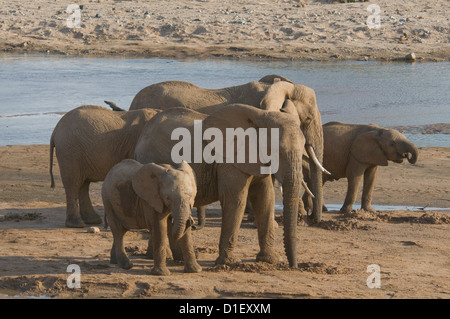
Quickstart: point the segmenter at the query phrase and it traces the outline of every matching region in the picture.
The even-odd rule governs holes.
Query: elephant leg
[[[326,201],[322,200],[323,205],[322,206],[322,210],[323,212],[327,212],[328,210],[328,209],[325,204],[325,202]],[[324,178],[323,183],[322,185],[324,186],[327,180],[325,179]]]
[[[154,275],[170,275],[170,272],[166,266],[166,251],[169,244],[167,238],[167,220],[168,215],[164,215],[159,213],[153,212],[151,225],[153,254],[154,265],[151,274]]]
[[[249,196],[252,206],[258,233],[258,238],[260,249],[260,251],[257,255],[256,260],[266,262],[273,264],[279,262],[280,256],[275,252],[274,245],[274,230],[275,222],[274,217],[275,195],[271,177],[269,176],[262,178],[255,178],[249,189]]]
[[[206,207],[204,206],[200,206],[196,208],[197,212],[197,214],[198,224],[192,226],[193,229],[198,230],[202,229],[205,225],[206,219]]]
[[[216,260],[215,264],[231,264],[241,261],[232,254],[237,241],[238,233],[243,217],[247,199],[248,189],[251,179],[251,177],[243,173],[236,168],[224,165],[218,167],[218,178],[219,198],[222,208],[222,222],[221,233],[219,243],[219,256]]]
[[[89,181],[85,181],[81,187],[79,193],[79,197],[80,213],[81,217],[86,224],[101,224],[102,220],[100,216],[96,213],[93,207],[89,194],[89,187],[90,183]]]
[[[178,240],[178,244],[180,247],[182,252],[184,263],[184,273],[196,273],[201,272],[202,268],[198,263],[196,259],[195,251],[192,238],[191,230],[187,228],[187,230],[183,237]]]
[[[151,231],[151,226],[149,229],[149,238],[147,244],[147,248],[145,256],[149,259],[154,259],[153,254],[153,243]],[[172,254],[171,249],[170,247],[166,247],[166,258],[172,258]],[[171,225],[172,224],[168,223],[168,229],[170,228],[169,225]],[[168,234],[170,234],[169,230],[168,230]]]
[[[372,200],[372,196],[374,188],[377,175],[378,167],[379,166],[372,166],[367,169],[364,173],[363,189],[362,194],[361,208],[367,211],[375,212],[374,211],[376,210],[372,208],[371,204]]]
[[[65,226],[72,228],[81,228],[87,226],[82,219],[80,214],[79,199],[79,193],[81,186],[81,182],[75,181],[71,178],[65,177],[62,173],[61,175],[62,181],[65,189],[66,199],[66,217]]]
[[[353,204],[355,203],[358,190],[361,184],[366,167],[350,159],[347,169],[347,180],[348,178],[347,192],[344,203],[340,210],[343,213],[347,213],[351,212],[353,208]]]
[[[118,266],[124,269],[129,269],[133,267],[133,264],[128,257],[125,251],[123,241],[124,236],[127,231],[115,218],[111,218],[109,221],[110,226],[113,237],[113,245],[111,251],[110,264],[118,264]],[[106,206],[104,210],[108,209]]]

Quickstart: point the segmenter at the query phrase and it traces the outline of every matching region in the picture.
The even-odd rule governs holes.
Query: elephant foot
[[[256,259],[257,262],[266,262],[272,264],[276,264],[280,261],[280,257],[277,253],[273,252],[269,252],[263,253],[261,252],[257,254]]]
[[[170,275],[170,271],[165,267],[158,267],[154,266],[151,271],[152,276],[153,275],[160,276],[166,276]]]
[[[321,222],[321,220],[317,217],[315,216],[311,213],[312,214],[308,214],[306,219],[302,219],[306,222],[306,224],[310,226],[315,225]]]
[[[362,206],[361,209],[368,212],[373,213],[377,212],[376,211],[370,204],[368,205]]]
[[[65,222],[65,226],[69,228],[82,228],[86,226],[86,225],[82,219],[78,217],[79,218],[71,217],[67,217]]]
[[[118,261],[118,266],[123,269],[127,270],[132,268],[133,266],[133,264],[128,258],[125,260]]]
[[[202,267],[196,262],[192,262],[194,263],[185,264],[184,268],[184,272],[187,273],[198,273],[202,271]]]
[[[103,221],[101,217],[96,213],[94,212],[89,213],[81,214],[82,218],[83,221],[87,224],[93,225],[97,225],[103,223]]]
[[[240,259],[235,257],[231,255],[230,255],[226,257],[222,256],[220,256],[216,259],[215,264],[216,265],[228,265],[238,263],[242,262],[241,261]]]
[[[350,213],[350,211],[351,213],[353,209],[352,205],[345,205],[341,207],[340,212],[346,214]]]

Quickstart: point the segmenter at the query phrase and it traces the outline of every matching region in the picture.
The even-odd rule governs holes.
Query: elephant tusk
[[[195,224],[195,222],[192,216],[190,216],[188,222],[188,227],[190,227]]]
[[[302,185],[305,189],[308,194],[313,198],[315,198],[314,194],[313,194],[307,186],[304,180],[302,178]]]
[[[323,172],[329,175],[331,175],[331,173],[324,168],[321,164],[319,160],[317,158],[315,154],[314,150],[311,145],[307,145],[306,148],[307,146],[308,153],[312,158],[314,162],[321,170]]]

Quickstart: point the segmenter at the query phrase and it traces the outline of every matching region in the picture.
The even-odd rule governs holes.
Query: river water
[[[0,56],[0,145],[47,144],[55,125],[64,113],[83,104],[105,105],[103,100],[111,100],[127,110],[136,93],[144,87],[153,83],[169,80],[184,80],[206,88],[219,88],[241,84],[258,79],[269,74],[279,74],[313,88],[316,92],[323,123],[336,120],[348,123],[374,123],[382,126],[415,125],[450,123],[450,63],[385,63],[364,61],[338,62],[246,61],[216,60],[187,60],[95,58],[48,56]],[[450,134],[404,134],[418,146],[450,146]]]

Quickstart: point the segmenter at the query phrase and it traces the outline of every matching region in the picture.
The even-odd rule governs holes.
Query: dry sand
[[[55,298],[446,298],[450,298],[450,210],[419,212],[404,210],[369,213],[358,210],[344,216],[335,211],[324,213],[323,222],[318,226],[309,226],[302,222],[298,227],[298,246],[299,270],[287,269],[282,243],[283,226],[276,228],[277,249],[283,259],[278,266],[254,262],[258,249],[256,230],[250,222],[244,222],[240,230],[236,252],[243,262],[231,266],[215,267],[214,261],[217,257],[221,216],[216,209],[209,209],[206,228],[192,232],[203,272],[195,274],[184,274],[182,265],[169,260],[168,266],[172,274],[166,277],[149,276],[153,261],[142,256],[147,246],[147,234],[143,232],[129,232],[126,236],[126,246],[135,267],[127,271],[109,263],[109,253],[112,243],[112,233],[100,227],[100,233],[88,233],[86,229],[65,229],[65,197],[59,174],[56,179],[56,189],[51,189],[48,173],[48,146],[44,145],[0,147],[0,296],[43,296]],[[381,168],[375,190],[374,204],[408,205],[450,207],[448,176],[450,165],[450,148],[421,148],[417,165],[394,164]],[[326,184],[325,199],[327,203],[342,203],[345,190],[345,180]],[[66,284],[69,274],[66,268],[71,264],[79,264],[81,272],[81,289],[69,289]],[[372,264],[379,264],[381,272],[381,288],[369,289],[366,282],[368,276],[367,267]],[[91,193],[96,209],[103,214],[100,192],[101,182],[93,185]]]
[[[193,57],[198,58],[220,57],[243,58],[269,58],[323,60],[337,59],[370,60],[393,60],[402,59],[411,52],[415,52],[417,59],[436,61],[449,60],[450,54],[449,36],[450,32],[448,14],[450,5],[448,0],[425,1],[417,0],[400,1],[382,0],[367,2],[326,4],[331,1],[255,0],[238,1],[234,0],[195,0],[173,1],[155,0],[151,1],[137,0],[131,1],[93,0],[65,1],[39,0],[26,2],[17,0],[7,1],[2,0],[0,8],[0,51],[16,53],[28,52],[94,55],[135,56],[177,58]],[[79,28],[68,28],[67,19],[74,21],[66,11],[68,5],[74,3],[82,6]],[[367,8],[371,3],[380,7],[380,28],[367,28],[367,19],[374,11],[368,13]]]

